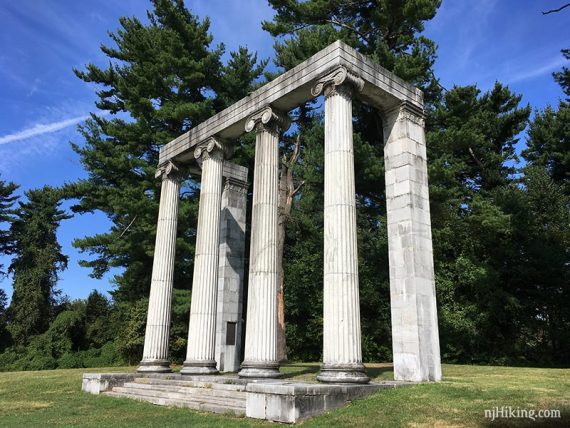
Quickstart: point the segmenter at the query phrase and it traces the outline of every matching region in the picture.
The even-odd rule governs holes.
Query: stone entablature
[[[289,111],[316,97],[311,92],[316,81],[341,67],[362,79],[362,87],[358,97],[375,107],[386,109],[394,107],[405,101],[415,104],[419,109],[423,109],[423,95],[421,91],[385,69],[341,41],[337,41],[313,56],[219,113],[180,136],[160,149],[159,165],[171,160],[188,160],[191,148],[212,136],[216,135],[231,141],[242,135],[247,119],[262,107],[269,106],[281,111]]]

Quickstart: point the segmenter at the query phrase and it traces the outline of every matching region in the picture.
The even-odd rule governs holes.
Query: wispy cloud
[[[558,69],[567,63],[566,59],[559,57],[553,60],[552,60],[545,64],[534,67],[529,69],[521,70],[513,74],[509,80],[508,78],[508,83],[515,83],[535,78],[554,71]]]
[[[51,133],[55,132],[74,125],[85,120],[90,116],[84,115],[50,123],[38,124],[20,131],[0,137],[0,144],[7,144],[16,141],[25,140],[29,138]]]

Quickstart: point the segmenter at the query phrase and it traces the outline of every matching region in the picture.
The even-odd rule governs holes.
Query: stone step
[[[145,395],[141,395],[131,392],[121,392],[109,391],[102,394],[113,397],[133,399],[135,400],[149,402],[157,405],[179,407],[187,408],[197,410],[218,413],[229,413],[240,416],[245,414],[245,406],[241,407],[215,404],[189,400],[185,399],[168,398]]]
[[[133,382],[127,382],[122,386],[128,388],[136,388],[180,393],[204,396],[225,397],[246,400],[246,392],[238,390],[230,390],[188,386],[181,386],[170,384],[156,384]]]
[[[204,403],[222,406],[237,407],[241,407],[245,408],[246,400],[243,398],[220,397],[172,391],[168,390],[161,390],[130,387],[113,387],[113,392],[133,394],[140,396],[144,396],[169,399],[191,401],[199,403]]]
[[[140,384],[163,385],[173,385],[185,387],[203,388],[217,390],[240,391],[246,391],[246,385],[244,384],[223,383],[192,380],[184,380],[164,379],[148,377],[136,377],[133,382]]]

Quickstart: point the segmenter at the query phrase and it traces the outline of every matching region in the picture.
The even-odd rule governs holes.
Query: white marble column
[[[325,102],[324,217],[324,237],[323,362],[320,373],[317,377],[320,382],[366,383],[370,379],[365,375],[362,361],[359,293],[357,239],[352,114],[352,98],[354,91],[362,89],[363,81],[342,67],[318,81],[313,90],[313,95],[318,95],[324,88]]]
[[[162,183],[153,264],[152,277],[148,309],[143,357],[137,372],[171,372],[168,357],[168,351],[171,310],[171,302],[173,283],[179,198],[180,178],[178,168],[170,162],[157,170],[156,178],[162,177]]]
[[[288,117],[268,107],[251,116],[246,123],[246,132],[256,130],[256,145],[253,196],[251,240],[246,330],[245,353],[239,376],[251,378],[271,378],[279,376],[279,364],[277,360],[277,296],[278,282],[277,259],[278,203],[279,133],[287,129],[290,123]]]
[[[441,370],[433,258],[426,149],[423,112],[420,106],[406,102],[384,113],[385,161],[387,217],[389,252],[392,331],[394,371],[395,379],[407,381],[441,381]]]
[[[202,163],[202,170],[198,220],[193,279],[190,317],[186,360],[180,374],[212,374],[217,373],[215,357],[216,313],[217,300],[220,214],[222,190],[222,176],[224,153],[227,149],[227,145],[216,137],[212,137],[197,146],[194,153],[195,158]]]

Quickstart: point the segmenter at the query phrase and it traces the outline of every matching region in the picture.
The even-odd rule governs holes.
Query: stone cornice
[[[267,106],[250,116],[247,121],[245,127],[245,132],[251,132],[252,130],[260,128],[271,131],[285,131],[289,128],[291,121],[288,115],[278,111],[269,106]]]
[[[317,80],[317,81],[311,89],[311,94],[315,97],[319,96],[325,88],[331,86],[336,89],[342,85],[350,85],[356,92],[361,92],[364,87],[365,82],[361,77],[350,71],[345,66],[341,66]],[[325,96],[329,96],[330,92],[325,94]]]

